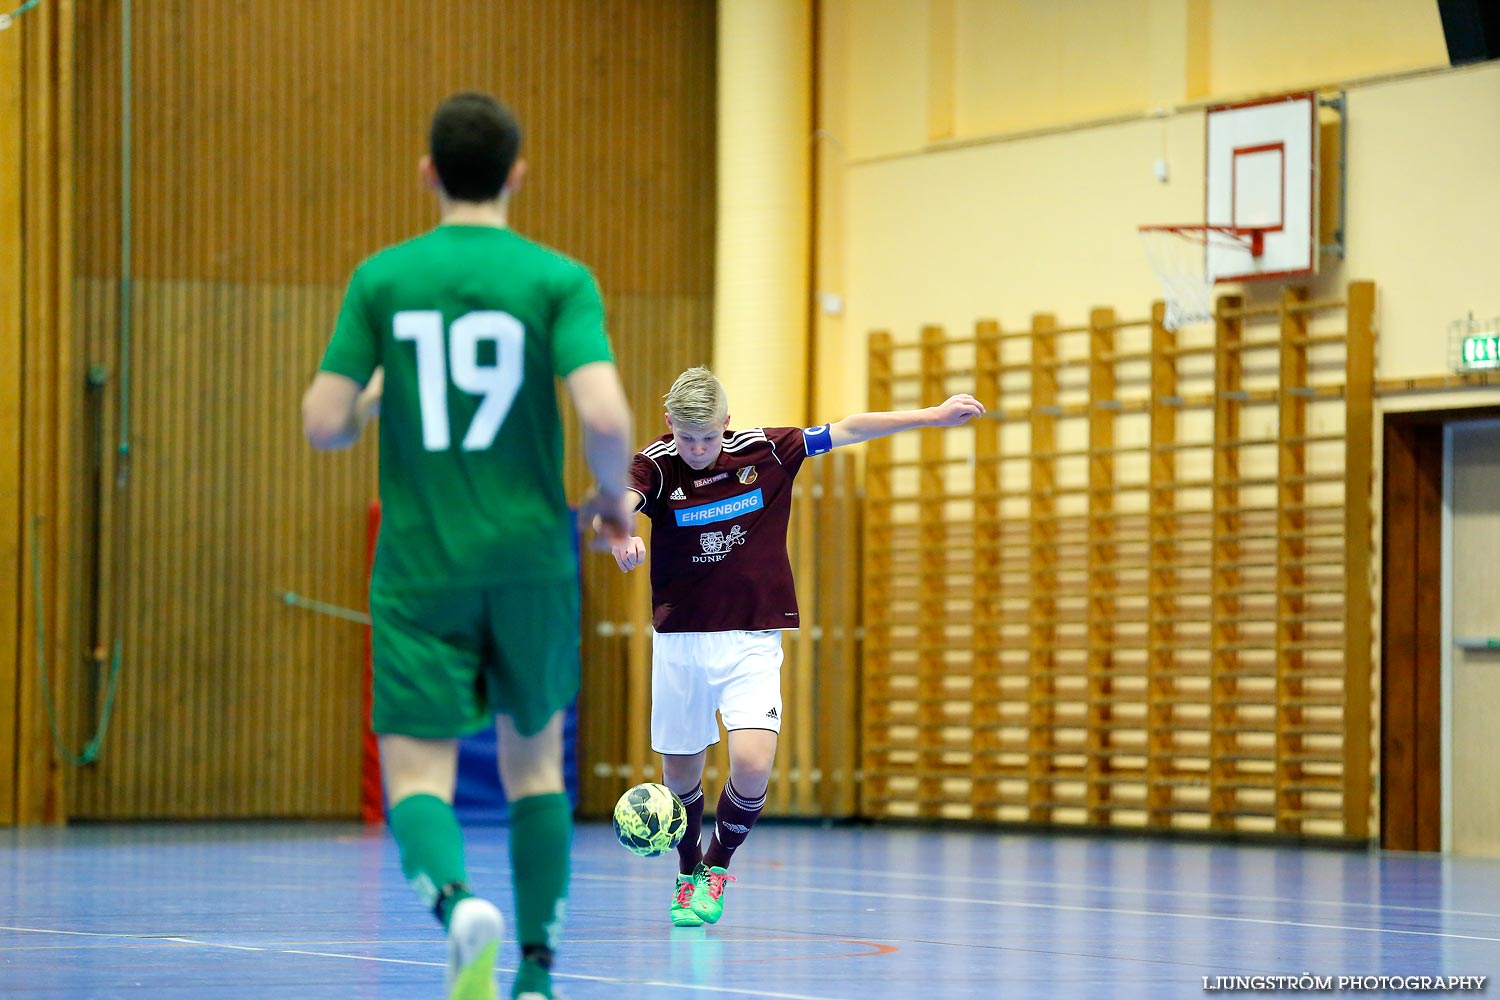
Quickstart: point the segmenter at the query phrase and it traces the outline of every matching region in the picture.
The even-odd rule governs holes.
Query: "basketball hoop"
[[[1264,250],[1265,228],[1199,224],[1182,225],[1151,225],[1138,227],[1149,264],[1163,287],[1166,302],[1165,327],[1175,330],[1185,323],[1211,321],[1214,315],[1213,290],[1218,277],[1210,268],[1209,246],[1231,248],[1259,260]]]

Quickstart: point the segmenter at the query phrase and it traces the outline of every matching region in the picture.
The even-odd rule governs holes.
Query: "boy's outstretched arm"
[[[831,447],[835,448],[871,440],[907,430],[926,427],[956,427],[982,415],[986,412],[983,404],[966,392],[949,397],[940,405],[914,410],[860,413],[846,417],[830,425]]]

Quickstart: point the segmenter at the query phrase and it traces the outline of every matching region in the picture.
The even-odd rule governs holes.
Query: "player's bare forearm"
[[[937,406],[913,410],[872,412],[852,415],[830,425],[831,445],[835,447],[865,442],[908,430],[929,427],[951,427],[958,426],[985,413],[985,406],[969,394],[956,394]]]
[[[627,414],[624,431],[591,429],[586,426],[583,430],[583,449],[586,464],[594,475],[601,495],[612,501],[619,501],[626,496],[626,478],[632,453],[628,435],[629,418]]]
[[[632,430],[630,410],[615,366],[608,362],[595,362],[581,366],[568,375],[566,383],[582,428],[584,458],[598,485],[598,492],[608,500],[618,500],[625,496],[628,470],[633,451],[630,443]]]
[[[350,378],[327,372],[318,372],[303,398],[302,409],[304,432],[310,444],[317,450],[337,450],[349,447],[358,440],[367,422],[378,414],[383,391],[383,369],[378,368],[363,387]]]

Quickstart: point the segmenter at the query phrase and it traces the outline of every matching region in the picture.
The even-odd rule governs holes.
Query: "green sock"
[[[446,929],[452,908],[458,901],[471,895],[467,888],[463,836],[451,805],[430,794],[417,794],[406,797],[390,808],[388,816],[389,828],[399,848],[403,873],[426,906],[434,909]]]
[[[533,946],[555,949],[559,941],[565,912],[570,872],[569,859],[573,824],[570,801],[564,792],[526,797],[509,804],[509,845],[514,884],[518,942],[522,947]]]
[[[552,996],[550,970],[531,959],[523,959],[518,967],[512,987],[512,998],[526,992],[540,993],[545,996]]]

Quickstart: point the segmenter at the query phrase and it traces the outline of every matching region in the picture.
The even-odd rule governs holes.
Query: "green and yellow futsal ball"
[[[685,806],[673,791],[660,783],[641,783],[627,790],[618,800],[613,813],[614,831],[621,844],[633,853],[643,857],[655,857],[675,848],[686,832],[687,818]]]

